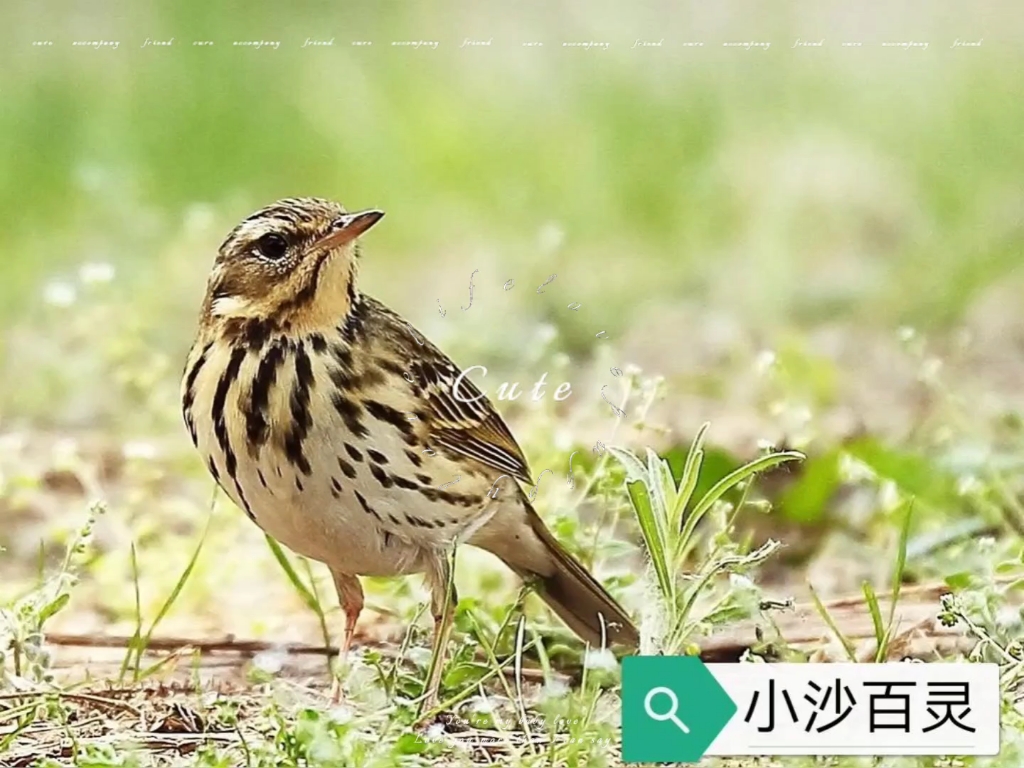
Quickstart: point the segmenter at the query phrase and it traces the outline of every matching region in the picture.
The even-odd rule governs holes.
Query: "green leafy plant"
[[[39,682],[48,682],[51,678],[49,670],[51,657],[44,643],[44,624],[68,605],[71,589],[77,581],[77,567],[90,542],[97,516],[105,511],[103,505],[95,504],[90,509],[86,521],[67,545],[64,558],[56,573],[47,578],[42,578],[39,586],[10,605],[0,608],[0,684],[8,682],[10,673],[16,678],[27,678]]]
[[[705,424],[698,432],[687,455],[679,484],[675,482],[668,462],[648,447],[645,462],[634,453],[619,447],[609,447],[610,451],[625,469],[628,493],[641,530],[658,596],[656,615],[644,618],[652,632],[645,632],[645,644],[669,654],[686,651],[686,640],[702,621],[694,618],[694,610],[698,600],[718,574],[740,572],[763,561],[779,547],[778,543],[770,540],[754,551],[744,552],[724,539],[715,541],[708,554],[688,578],[686,574],[701,539],[697,534],[699,522],[731,491],[742,489],[741,501],[732,508],[732,516],[744,505],[749,483],[755,475],[789,461],[803,460],[803,455],[792,450],[767,454],[732,471],[716,483],[699,499],[693,499],[704,457],[704,441],[709,425]],[[704,617],[722,613],[727,598],[718,601]],[[731,527],[731,517],[726,526]]]

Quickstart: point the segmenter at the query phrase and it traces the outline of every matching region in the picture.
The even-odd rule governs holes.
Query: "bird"
[[[184,367],[180,395],[184,421],[192,441],[215,481],[242,511],[268,535],[297,554],[328,566],[345,620],[339,659],[346,664],[365,597],[359,577],[422,574],[429,588],[434,650],[442,660],[458,598],[452,578],[450,552],[466,544],[492,552],[536,591],[572,631],[591,646],[637,650],[640,635],[624,609],[548,529],[522,488],[533,483],[524,453],[491,402],[441,350],[394,310],[358,289],[362,256],[361,237],[385,216],[379,208],[349,212],[332,200],[312,196],[280,199],[243,219],[222,242],[209,274],[195,338]],[[436,702],[442,664],[437,663],[424,683],[424,700]]]

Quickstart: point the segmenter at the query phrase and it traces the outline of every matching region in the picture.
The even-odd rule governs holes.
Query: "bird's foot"
[[[345,696],[341,680],[337,675],[332,673],[332,684],[328,696],[329,702],[332,706],[341,704],[345,702]]]

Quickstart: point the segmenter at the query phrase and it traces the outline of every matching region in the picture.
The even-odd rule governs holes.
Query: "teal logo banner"
[[[623,659],[622,674],[622,754],[624,762],[698,762],[737,711],[737,706],[701,660],[694,656],[631,656]]]

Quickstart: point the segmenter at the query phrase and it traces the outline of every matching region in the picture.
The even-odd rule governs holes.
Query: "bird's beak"
[[[317,246],[332,249],[350,242],[365,232],[377,223],[384,215],[383,211],[375,209],[370,209],[362,211],[344,214],[332,222],[331,229],[329,233],[317,242]]]

